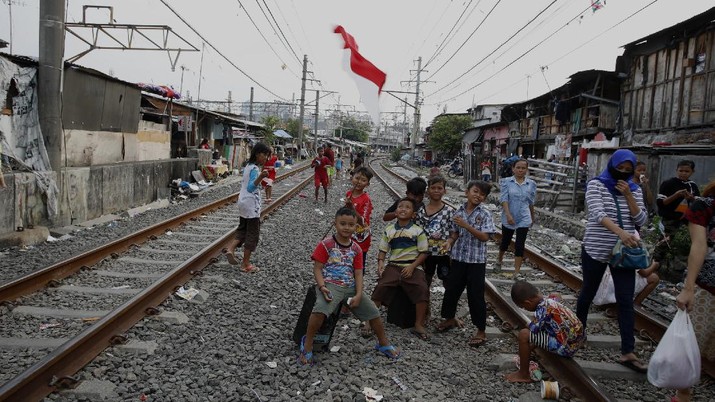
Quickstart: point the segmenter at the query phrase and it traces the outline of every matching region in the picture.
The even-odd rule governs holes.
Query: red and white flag
[[[343,62],[345,70],[355,80],[363,104],[366,108],[371,117],[374,124],[379,125],[380,116],[379,98],[382,88],[386,80],[386,74],[365,58],[358,51],[358,46],[353,36],[347,33],[342,26],[337,26],[333,32],[341,34],[344,41],[344,55]]]

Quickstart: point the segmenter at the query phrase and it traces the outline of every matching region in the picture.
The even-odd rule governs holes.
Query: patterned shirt
[[[535,310],[535,321],[528,324],[529,328],[532,333],[536,333],[544,331],[549,335],[549,342],[548,349],[556,353],[561,356],[570,357],[577,351],[584,341],[584,329],[582,324],[574,312],[560,303],[550,298],[543,298]]]
[[[501,216],[501,222],[503,226],[510,229],[527,228],[531,226],[532,222],[531,212],[529,207],[534,204],[536,195],[536,185],[534,181],[526,177],[523,183],[519,184],[513,175],[503,180],[501,184],[500,200],[500,204],[506,202],[508,203],[510,213],[515,221],[514,225],[507,224],[507,218],[505,212]]]
[[[487,255],[487,242],[482,242],[465,229],[452,222],[451,232],[456,232],[459,236],[452,247],[451,254],[451,259],[467,263],[486,263]],[[469,215],[466,210],[467,203],[465,203],[455,212],[454,217],[460,217],[465,220],[468,224],[477,230],[491,235],[496,231],[491,214],[482,204],[476,206]]]
[[[629,233],[634,233],[636,225],[640,227],[645,225],[647,217],[640,187],[632,193],[640,210],[636,216],[631,215],[626,199],[621,195],[615,196],[619,203],[617,207],[613,196],[602,182],[594,179],[588,182],[586,194],[586,203],[588,211],[588,220],[584,237],[582,243],[586,251],[591,258],[601,262],[608,262],[610,258],[613,248],[618,240],[618,235],[614,233],[601,224],[602,220],[607,217],[618,225],[617,209],[620,209],[624,230]]]
[[[322,274],[325,281],[339,286],[350,288],[354,288],[355,284],[354,271],[362,269],[362,251],[356,243],[351,241],[349,245],[341,245],[333,236],[322,240],[316,247],[310,259],[323,264]]]
[[[706,227],[707,250],[705,258],[696,282],[699,286],[715,295],[715,198],[696,198],[684,216],[691,223]]]
[[[400,266],[408,266],[418,258],[419,254],[428,252],[428,241],[426,233],[421,227],[411,222],[404,227],[400,226],[398,222],[387,226],[384,231],[379,247],[379,251],[387,253],[387,263]]]
[[[261,210],[261,194],[260,187],[254,184],[260,173],[261,169],[256,165],[252,163],[248,163],[244,169],[242,178],[241,187],[238,200],[239,211],[239,215],[244,218],[259,218]]]
[[[364,226],[358,224],[355,231],[352,236],[353,240],[357,242],[363,252],[367,252],[371,244],[370,218],[372,213],[373,207],[372,202],[367,192],[364,192],[360,195],[353,198],[351,189],[346,194],[346,198],[351,200],[358,215],[362,217],[364,221]]]
[[[417,212],[416,223],[424,229],[428,237],[429,252],[434,256],[442,255],[440,250],[449,237],[452,224],[452,220],[455,210],[450,206],[445,204],[440,210],[431,215],[427,215],[425,206]]]

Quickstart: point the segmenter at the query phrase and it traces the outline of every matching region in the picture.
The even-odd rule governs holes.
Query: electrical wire
[[[456,78],[451,81],[446,85],[438,89],[430,95],[433,95],[445,89],[464,76],[475,68],[507,43],[538,18],[542,14],[555,4],[559,0],[553,0],[549,4],[523,26],[503,42],[496,48],[473,66]],[[472,36],[481,25],[481,23],[475,30],[445,63],[436,71],[428,77],[428,79],[432,77],[444,67],[457,53]],[[487,15],[484,20],[486,20],[494,9],[502,1],[499,0]]]
[[[241,0],[237,0],[240,8],[243,9],[246,14],[251,22],[265,42],[273,53],[280,61],[296,78],[300,78],[288,65],[281,57],[277,52],[272,46],[261,30],[257,25],[248,11],[245,7],[241,2]]]
[[[301,47],[296,35],[295,34],[292,30],[290,26],[281,9],[278,1],[274,0],[275,5],[278,10],[278,12],[280,15],[285,24],[288,29],[289,33],[292,35],[295,42],[301,54],[305,54],[305,53]]]
[[[437,48],[433,54],[427,61],[424,66],[426,68],[444,49],[452,32],[456,34],[455,29],[473,1],[474,0],[470,0],[469,2],[451,28],[447,34]],[[481,1],[479,0],[475,6],[472,11],[478,6]],[[452,39],[454,36],[451,37]]]
[[[164,0],[160,0],[170,11],[186,25],[198,36],[211,48],[217,53],[222,56],[225,60],[246,77],[257,85],[264,90],[277,98],[281,100],[286,101],[286,99],[278,95],[266,87],[247,73],[226,56],[202,35],[190,24],[176,11]]]
[[[279,36],[279,39],[284,46],[291,52],[301,66],[302,66],[302,61],[291,45],[288,41],[278,23],[277,22],[265,0],[261,0],[265,6],[266,9],[270,15],[270,20],[266,13],[258,0],[256,2],[261,10],[261,11],[276,35]]]

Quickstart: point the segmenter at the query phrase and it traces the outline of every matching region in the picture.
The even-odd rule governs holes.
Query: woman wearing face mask
[[[619,238],[626,247],[633,247],[639,245],[639,238],[635,233],[635,227],[644,225],[647,218],[643,201],[642,190],[632,180],[634,170],[636,163],[636,156],[630,150],[620,149],[613,154],[603,172],[587,184],[586,199],[588,210],[588,222],[582,244],[582,260],[583,284],[577,303],[577,315],[585,327],[590,306],[595,296],[607,266],[612,250]],[[635,345],[633,300],[636,274],[634,270],[611,268],[611,272],[614,282],[616,301],[618,308],[618,321],[621,339],[621,355],[619,363],[633,370],[645,373],[648,365],[640,361],[634,352]],[[623,229],[619,225],[617,210],[620,210],[623,223]]]

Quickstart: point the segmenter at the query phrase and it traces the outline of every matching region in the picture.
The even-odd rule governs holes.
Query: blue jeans
[[[610,268],[614,283],[616,302],[618,309],[618,321],[621,340],[621,354],[627,354],[633,352],[635,343],[634,332],[634,309],[633,304],[635,284],[635,274],[634,270]],[[608,264],[592,259],[582,246],[582,260],[583,284],[577,302],[577,315],[585,330],[590,306],[598,290],[599,286]]]

